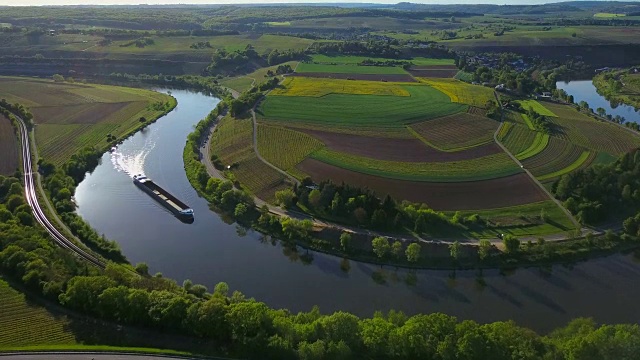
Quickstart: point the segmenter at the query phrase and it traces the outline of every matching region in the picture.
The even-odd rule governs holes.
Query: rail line
[[[105,268],[105,263],[101,260],[78,246],[62,234],[58,230],[47,218],[38,201],[36,187],[34,177],[32,159],[30,145],[29,132],[24,122],[20,118],[16,117],[22,139],[22,159],[24,171],[24,178],[25,196],[28,204],[31,208],[35,219],[39,223],[44,227],[51,236],[57,245],[72,252],[81,258],[98,267]]]

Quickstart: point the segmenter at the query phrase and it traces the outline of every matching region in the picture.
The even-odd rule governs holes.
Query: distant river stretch
[[[130,262],[147,262],[152,272],[159,272],[182,283],[185,278],[212,288],[217,282],[226,281],[232,290],[239,290],[276,308],[287,308],[293,311],[307,311],[317,304],[324,313],[343,309],[362,316],[371,316],[375,310],[398,309],[409,314],[443,312],[460,318],[488,322],[512,319],[519,324],[544,332],[561,325],[577,316],[588,316],[604,322],[640,322],[640,287],[636,285],[640,279],[640,267],[633,256],[616,256],[580,264],[571,269],[559,266],[553,268],[551,275],[545,275],[537,269],[523,269],[509,275],[502,275],[497,271],[484,271],[485,287],[478,284],[475,271],[457,272],[454,279],[448,271],[409,271],[349,261],[349,272],[341,271],[341,258],[315,253],[310,264],[301,262],[299,254],[289,252],[260,234],[227,223],[217,214],[210,210],[206,201],[198,197],[185,176],[182,155],[187,135],[196,123],[206,116],[220,100],[198,93],[170,90],[178,102],[177,108],[168,115],[124,142],[114,154],[104,154],[100,166],[78,186],[76,197],[79,214],[102,234],[117,241]],[[195,209],[195,223],[190,225],[179,221],[147,195],[133,185],[131,175],[142,172]],[[379,272],[386,281],[380,283],[373,280]],[[413,278],[415,285],[410,285],[404,280]]]

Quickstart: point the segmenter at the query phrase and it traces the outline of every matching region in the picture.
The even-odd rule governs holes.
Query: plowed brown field
[[[330,149],[337,151],[356,155],[380,160],[410,162],[447,162],[473,159],[495,154],[502,151],[495,143],[491,143],[466,150],[454,152],[446,152],[440,151],[428,146],[418,139],[409,139],[374,137],[353,135],[344,133],[338,133],[307,129],[296,129],[311,135],[321,141]]]
[[[18,144],[13,127],[8,119],[1,115],[0,116],[0,175],[12,175],[18,167]]]
[[[388,194],[397,199],[405,199],[410,201],[424,203],[436,210],[444,211],[465,210],[476,210],[498,208],[520,205],[548,200],[545,194],[526,174],[522,173],[503,178],[481,181],[453,183],[436,183],[396,180],[367,175],[340,168],[312,159],[306,159],[296,167],[308,175],[316,182],[329,179],[336,183],[347,183],[371,189],[379,196],[384,196]]]

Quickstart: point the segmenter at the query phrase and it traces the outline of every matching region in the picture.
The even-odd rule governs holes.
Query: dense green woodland
[[[472,321],[459,321],[453,317],[442,314],[407,316],[399,312],[377,313],[373,318],[361,319],[344,311],[324,316],[316,307],[308,312],[293,314],[286,310],[271,309],[263,303],[245,297],[239,292],[230,293],[226,283],[217,284],[211,292],[204,286],[185,281],[182,287],[160,275],[148,276],[145,264],[140,264],[134,269],[110,263],[104,271],[89,266],[53,244],[44,230],[36,226],[22,195],[23,190],[18,179],[0,177],[0,267],[3,273],[24,284],[27,288],[67,307],[89,315],[132,325],[154,328],[164,332],[191,335],[207,340],[216,348],[235,356],[281,359],[350,359],[354,358],[415,359],[632,359],[640,352],[640,327],[636,325],[599,326],[591,320],[581,318],[544,337],[510,322],[499,322],[482,325]]]
[[[564,201],[565,207],[577,216],[582,223],[593,224],[601,223],[607,220],[624,218],[636,215],[640,210],[640,150],[636,150],[624,155],[620,160],[612,164],[596,166],[570,173],[564,176],[553,185],[553,191],[556,197]],[[637,231],[631,231],[630,235],[638,235]]]

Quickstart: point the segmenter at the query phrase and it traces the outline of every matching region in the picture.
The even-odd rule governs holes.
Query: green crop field
[[[559,116],[551,120],[557,125],[557,130],[554,135],[580,146],[600,152],[606,152],[612,155],[619,156],[631,150],[640,146],[640,137],[625,129],[615,124],[605,122],[596,120],[578,111],[572,107],[563,105],[549,104],[548,107]]]
[[[253,149],[253,128],[251,119],[236,119],[229,117],[224,117],[217,126],[212,139],[212,153],[218,156],[225,166],[230,166],[234,179],[240,183],[244,189],[263,200],[270,202],[274,200],[276,191],[281,190],[287,187],[284,176],[264,163],[258,158]]]
[[[153,108],[154,104],[171,104],[176,101],[167,95],[147,90],[100,85],[60,83],[44,80],[17,78],[0,78],[0,96],[11,102],[17,102],[27,106],[34,115],[36,143],[42,157],[58,165],[68,160],[77,150],[88,146],[93,147],[104,148],[108,145],[107,134],[120,138],[138,129],[143,124],[138,120],[142,117],[148,120],[154,120],[164,112]]]
[[[401,67],[375,66],[360,66],[351,64],[343,65],[317,64],[309,63],[300,63],[295,72],[302,73],[328,73],[351,74],[359,74],[402,75],[407,75],[408,73]]]
[[[324,128],[334,131],[347,131],[356,133],[369,130],[388,136],[394,136],[394,133],[404,137],[409,135],[403,127],[407,124],[460,112],[466,111],[467,107],[460,104],[452,103],[446,95],[428,86],[404,86],[411,96],[406,97],[365,95],[332,94],[318,98],[312,97],[268,96],[259,109],[258,113],[262,119],[269,120],[293,126],[304,126]]]
[[[541,202],[518,206],[496,209],[469,211],[460,211],[461,216],[469,216],[477,213],[483,219],[487,220],[492,226],[478,230],[471,230],[461,235],[474,239],[495,238],[497,234],[510,234],[517,237],[528,236],[541,236],[568,232],[576,228],[571,221],[562,210],[552,200]],[[540,216],[543,213],[548,221],[543,221]],[[457,233],[452,235],[460,237]]]
[[[582,167],[586,164],[590,164],[593,160],[595,156],[592,152],[588,151],[584,151],[574,162],[564,168],[551,173],[546,174],[538,178],[541,182],[549,179],[553,179],[569,173]]]
[[[547,180],[555,177],[560,176],[584,166],[588,166],[595,159],[596,153],[590,154],[588,150],[568,142],[555,137],[551,137],[547,146],[540,152],[522,161],[523,166],[527,169],[540,180]]]
[[[357,64],[367,60],[371,60],[381,62],[392,60],[393,61],[408,61],[418,66],[441,65],[454,65],[455,63],[454,59],[438,59],[419,57],[408,59],[394,59],[374,57],[356,56],[330,56],[319,54],[311,55],[312,62],[322,64]]]
[[[260,124],[258,127],[258,150],[263,157],[272,164],[284,170],[290,170],[307,157],[308,155],[324,146],[322,142],[309,135],[296,131],[288,129]]]
[[[522,161],[534,156],[543,151],[547,146],[549,142],[550,136],[547,134],[536,132],[534,140],[528,148],[515,155],[518,160]]]
[[[0,349],[46,344],[51,345],[76,345],[76,336],[69,330],[70,320],[64,315],[55,314],[40,306],[28,302],[24,295],[11,287],[4,281],[0,279]]]
[[[517,102],[519,102],[523,109],[527,110],[532,109],[539,114],[544,116],[553,117],[557,117],[557,115],[547,108],[546,105],[548,103],[543,104],[537,101],[533,100],[521,100]]]
[[[495,101],[494,93],[492,89],[482,86],[470,84],[454,79],[419,78],[420,81],[429,85],[449,96],[452,102],[465,104],[481,108],[485,107],[488,101]]]
[[[513,154],[518,154],[526,150],[533,144],[539,133],[530,130],[526,127],[516,123],[505,122],[501,130],[506,132],[499,137],[499,139],[508,150]]]
[[[430,146],[443,151],[456,151],[465,149],[488,143],[493,141],[493,135],[500,123],[485,117],[464,113],[457,114],[430,120],[412,125],[411,128],[419,134]]]
[[[183,36],[174,36],[170,37],[160,36],[155,36],[151,37],[154,43],[141,48],[134,45],[130,46],[125,46],[130,40],[115,41],[111,44],[107,46],[97,46],[86,51],[92,52],[107,52],[116,54],[120,53],[141,54],[184,53],[200,53],[207,54],[212,52],[216,49],[224,49],[228,51],[244,50],[247,45],[252,45],[258,53],[268,52],[275,49],[282,50],[304,50],[314,42],[314,40],[286,36],[270,35],[266,34],[257,38],[247,35],[229,35],[205,37]],[[192,44],[198,42],[209,42],[212,48],[195,49],[191,48]]]
[[[594,14],[594,17],[597,18],[611,19],[616,18],[625,17],[626,15],[627,14],[611,13],[606,13],[600,12],[602,13],[598,13]]]
[[[366,174],[400,180],[432,182],[454,182],[484,180],[512,175],[522,171],[511,159],[508,155],[502,153],[469,160],[450,162],[428,163],[410,163],[378,160],[329,150],[322,149],[312,154],[310,157],[328,164]]]

